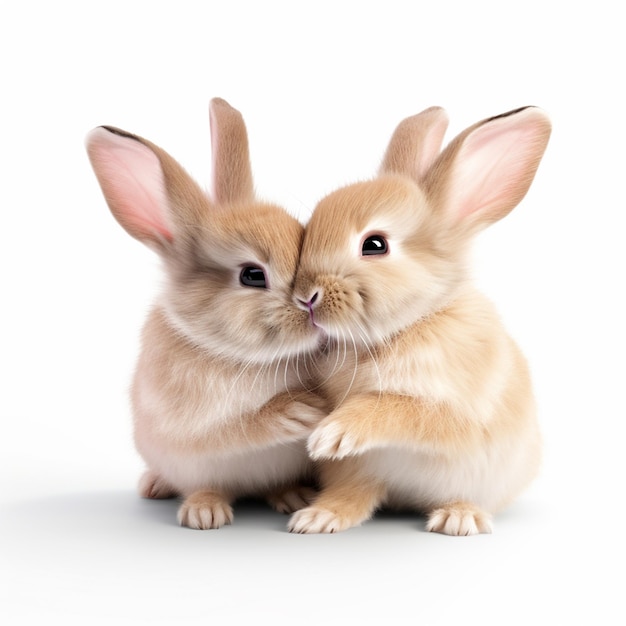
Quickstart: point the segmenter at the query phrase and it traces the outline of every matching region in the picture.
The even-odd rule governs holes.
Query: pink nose
[[[311,298],[306,302],[303,300],[299,298],[297,298],[298,303],[309,310],[312,313],[314,305],[318,299],[319,295],[319,292],[315,292]]]

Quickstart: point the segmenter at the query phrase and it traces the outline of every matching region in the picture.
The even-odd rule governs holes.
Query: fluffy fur
[[[232,502],[241,495],[265,495],[278,510],[289,513],[305,503],[310,494],[304,485],[312,473],[304,443],[314,424],[324,415],[320,399],[307,391],[301,375],[303,355],[316,344],[308,329],[308,316],[291,302],[291,291],[304,227],[280,207],[259,202],[254,195],[246,130],[241,114],[221,99],[212,100],[210,110],[213,163],[212,198],[205,194],[174,159],[150,141],[110,127],[100,127],[91,132],[87,140],[88,155],[106,200],[115,218],[129,233],[157,252],[163,261],[165,286],[146,322],[132,390],[136,445],[148,468],[138,485],[142,496],[152,498],[183,496],[178,518],[181,524],[194,528],[217,528],[233,520]],[[247,267],[262,269],[268,284],[263,288],[241,284],[240,273]]]
[[[320,389],[333,410],[315,429],[308,439],[309,454],[320,463],[322,490],[317,500],[291,517],[289,530],[302,533],[335,532],[363,523],[381,506],[406,507],[427,513],[427,529],[459,536],[491,531],[491,516],[514,499],[536,475],[541,457],[541,442],[528,369],[523,355],[505,331],[492,304],[469,284],[465,259],[474,234],[504,216],[520,202],[531,183],[550,136],[550,121],[540,109],[528,107],[480,122],[461,133],[440,153],[448,119],[442,109],[432,108],[401,122],[392,136],[377,177],[336,191],[319,202],[307,227],[293,297],[310,318],[310,332],[326,345],[318,362]],[[384,254],[362,255],[363,242],[371,236],[383,237],[389,247]]]

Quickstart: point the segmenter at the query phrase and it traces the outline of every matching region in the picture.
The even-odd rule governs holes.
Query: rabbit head
[[[98,127],[87,138],[88,155],[106,200],[114,216],[127,232],[157,252],[163,261],[166,279],[160,303],[176,330],[199,347],[224,357],[255,362],[269,361],[306,350],[314,344],[308,329],[308,316],[291,301],[291,289],[303,235],[303,226],[281,207],[258,201],[254,194],[246,130],[241,114],[222,99],[212,99],[210,109],[213,166],[212,197],[205,193],[178,163],[162,149],[147,140],[112,127]]]
[[[319,202],[307,226],[295,283],[294,302],[309,314],[311,330],[319,336],[360,345],[384,342],[397,332],[436,311],[452,299],[466,280],[466,253],[473,236],[483,228],[507,215],[524,197],[534,176],[550,135],[550,123],[545,113],[536,107],[527,107],[479,122],[462,132],[440,152],[440,148],[447,126],[447,116],[441,108],[433,107],[400,123],[393,134],[376,178],[339,189]]]

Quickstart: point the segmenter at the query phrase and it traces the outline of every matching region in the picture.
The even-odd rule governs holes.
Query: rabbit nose
[[[295,298],[298,305],[302,308],[312,313],[315,304],[319,298],[319,291],[315,291],[315,293],[306,301],[298,297]]]

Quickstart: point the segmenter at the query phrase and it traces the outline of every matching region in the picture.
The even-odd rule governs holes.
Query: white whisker
[[[276,359],[276,365],[274,373],[274,394],[278,393],[278,375],[281,363],[283,362],[282,359]],[[287,356],[287,360],[285,362],[285,368],[287,368],[289,361],[289,356]]]
[[[228,392],[226,396],[226,401],[229,401],[231,395],[240,379],[252,364],[254,362],[250,359],[243,363],[239,370],[238,374],[233,380]]]
[[[300,354],[299,351],[296,355],[296,375],[299,383],[302,388],[303,388],[307,387],[302,379],[300,371]]]
[[[288,375],[290,356],[288,356],[285,365],[283,377],[283,381],[284,389],[288,391],[289,393]]]
[[[359,330],[359,335],[362,340],[374,366],[378,380],[379,398],[383,390],[382,379],[380,371],[376,357],[374,353],[375,349],[375,345],[370,339],[366,329],[358,322],[356,322]]]
[[[350,392],[355,381],[358,367],[358,352],[355,339],[350,329],[347,330],[350,336],[354,353],[354,366],[351,379],[349,385],[340,401],[336,404],[334,408],[341,406]],[[345,358],[347,355],[347,342],[344,334]]]

